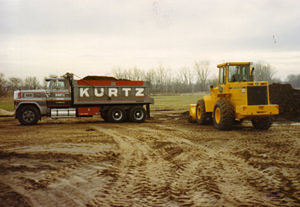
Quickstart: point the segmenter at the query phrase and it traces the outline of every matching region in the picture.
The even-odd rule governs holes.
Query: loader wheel
[[[124,110],[120,107],[116,106],[114,106],[110,108],[107,113],[107,119],[109,122],[118,123],[123,122],[126,118],[126,114]]]
[[[146,118],[146,113],[145,109],[141,106],[136,106],[132,107],[129,111],[129,120],[133,122],[140,123],[144,122]]]
[[[273,118],[271,117],[263,117],[259,118],[253,118],[251,121],[254,128],[261,130],[268,130],[271,126],[273,122]]]
[[[214,126],[220,130],[231,130],[235,116],[233,105],[227,100],[222,99],[222,100],[217,101],[215,105],[213,115]]]
[[[190,123],[195,123],[195,119],[194,121],[192,116],[189,116],[188,121]]]
[[[18,112],[18,113],[17,117],[22,126],[23,125],[33,125],[37,123],[40,118],[40,114],[38,109],[34,106],[29,105],[21,108]]]
[[[200,125],[204,125],[209,123],[211,119],[211,113],[206,112],[205,108],[205,104],[203,99],[202,99],[198,101],[196,107],[195,118],[196,116],[196,122]]]

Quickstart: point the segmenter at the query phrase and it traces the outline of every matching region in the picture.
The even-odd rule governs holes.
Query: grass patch
[[[203,96],[203,94],[181,94],[177,95],[160,95],[152,96],[154,99],[154,105],[151,105],[151,110],[189,110],[189,104],[196,104],[198,100],[202,98]]]
[[[0,97],[0,108],[8,111],[14,111],[14,106],[13,97]]]

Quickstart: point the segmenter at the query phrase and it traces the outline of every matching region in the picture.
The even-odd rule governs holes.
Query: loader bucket
[[[196,104],[190,104],[189,107],[189,116],[188,121],[192,123],[195,122],[196,122],[196,114],[195,116],[196,108]]]

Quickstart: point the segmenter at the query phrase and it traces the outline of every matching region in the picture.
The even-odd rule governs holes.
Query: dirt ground
[[[13,117],[0,117],[0,206],[43,207],[64,206],[68,207],[117,206],[220,206],[300,206],[300,125],[286,122],[277,122],[267,131],[254,130],[249,122],[238,125],[231,131],[219,131],[211,126],[200,126],[189,123],[183,118],[181,112],[174,111],[170,112],[153,112],[151,119],[141,124],[128,123],[116,124],[106,123],[100,118],[53,119],[47,118],[33,126],[21,126]]]

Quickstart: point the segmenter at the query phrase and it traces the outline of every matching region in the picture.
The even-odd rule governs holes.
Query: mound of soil
[[[278,104],[279,106],[279,116],[291,120],[300,120],[300,90],[295,89],[289,84],[280,84],[276,83],[269,85],[270,95],[270,102],[273,104]]]

